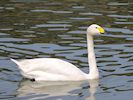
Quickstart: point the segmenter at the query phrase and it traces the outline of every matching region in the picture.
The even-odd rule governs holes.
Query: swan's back
[[[69,80],[84,80],[85,76],[85,74],[75,66],[74,65],[70,63],[59,59],[53,58],[38,58],[34,59],[29,59],[18,61],[13,60],[18,66],[22,73],[22,75],[28,78],[33,78],[37,80],[47,80],[49,81],[54,80],[58,81],[56,80],[64,80],[62,81]]]

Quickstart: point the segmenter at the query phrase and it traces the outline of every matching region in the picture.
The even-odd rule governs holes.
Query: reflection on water
[[[72,99],[72,98],[74,99],[81,98],[85,100],[95,100],[95,96],[93,95],[97,92],[96,91],[98,84],[98,80],[92,80],[88,82],[83,81],[79,82],[35,82],[27,81],[21,82],[20,87],[17,91],[18,91],[17,98],[20,99],[26,99],[24,98],[29,99],[36,98],[37,96],[37,99],[41,99],[42,98],[47,100],[48,99],[53,100],[62,98],[63,99]],[[89,86],[89,90],[88,88]]]
[[[85,100],[83,99],[90,100],[131,100],[132,96],[133,88],[133,50],[133,46],[132,42],[133,38],[132,23],[133,25],[132,6],[132,2],[125,0],[115,0],[113,1],[107,0],[102,1],[98,0],[97,1],[70,0],[10,0],[2,0],[0,3],[0,69],[0,99],[40,99],[38,98],[52,100],[58,99],[65,100]],[[33,58],[44,57],[54,57],[62,59],[71,62],[82,70],[87,73],[89,72],[88,67],[87,59],[86,40],[86,29],[91,23],[96,23],[102,25],[105,29],[107,34],[99,37],[95,37],[95,49],[97,60],[97,64],[100,71],[100,81],[96,92],[96,87],[95,82],[86,83],[73,83],[75,82],[59,85],[55,85],[55,83],[51,86],[46,86],[46,83],[42,83],[43,88],[38,86],[38,84],[27,81],[23,81],[21,76],[17,69],[15,64],[9,60],[9,56],[10,57],[17,59]]]

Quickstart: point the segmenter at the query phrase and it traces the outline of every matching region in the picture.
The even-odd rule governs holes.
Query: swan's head
[[[102,34],[104,33],[104,29],[100,26],[96,24],[94,24],[90,25],[87,29],[87,34],[93,35]]]

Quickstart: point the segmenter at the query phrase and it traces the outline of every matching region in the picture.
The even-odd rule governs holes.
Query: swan
[[[80,81],[85,80],[98,79],[99,77],[99,72],[96,63],[96,61],[94,49],[93,36],[95,35],[104,33],[104,29],[100,26],[96,24],[91,24],[87,29],[87,40],[88,56],[89,70],[89,74],[87,74],[83,72],[74,65],[70,63],[60,59],[54,58],[44,58],[26,59],[17,61],[17,60],[11,58],[12,61],[17,65],[19,70],[23,77],[30,79],[33,79],[35,81]]]

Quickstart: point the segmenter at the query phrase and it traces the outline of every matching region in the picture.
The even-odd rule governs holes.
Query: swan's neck
[[[88,53],[88,57],[89,69],[89,73],[88,78],[90,79],[94,79],[99,78],[99,74],[98,69],[96,64],[96,60],[95,56],[94,47],[93,36],[87,33],[87,43]]]

